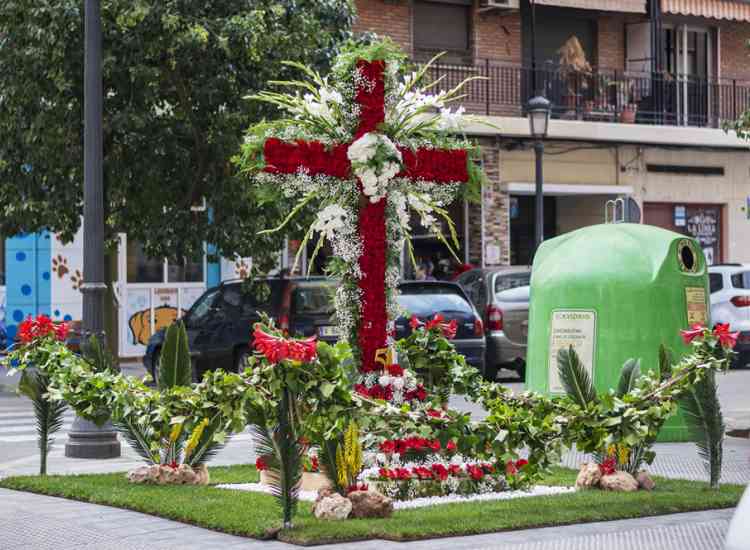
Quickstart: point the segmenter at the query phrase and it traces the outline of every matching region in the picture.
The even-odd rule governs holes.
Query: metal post
[[[536,96],[540,95],[537,85],[536,62],[536,45],[535,36],[536,32],[535,9],[535,0],[531,0],[531,60],[532,82],[532,96]]]
[[[544,239],[544,207],[543,184],[543,161],[544,145],[542,140],[538,140],[534,143],[535,161],[535,172],[536,176],[535,195],[535,253],[541,245]]]
[[[106,290],[104,266],[104,241],[102,107],[102,42],[100,0],[85,0],[84,114],[84,219],[83,223],[84,239],[84,283],[81,287],[83,298],[82,340],[94,334],[104,343],[104,298]],[[120,456],[120,444],[110,421],[102,427],[76,416],[65,449],[65,456],[75,458],[112,458]]]

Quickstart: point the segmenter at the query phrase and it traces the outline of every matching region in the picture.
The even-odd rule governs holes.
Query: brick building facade
[[[552,121],[544,158],[546,215],[545,236],[552,236],[603,220],[606,201],[620,197],[633,203],[642,220],[685,232],[678,218],[664,213],[690,211],[697,218],[711,218],[716,234],[705,238],[705,252],[715,261],[750,261],[750,250],[739,245],[750,235],[746,212],[750,207],[750,184],[746,181],[750,163],[747,144],[720,129],[750,106],[750,66],[746,44],[750,36],[750,5],[734,0],[536,0],[535,67],[532,71],[530,0],[355,0],[358,13],[354,30],[390,36],[418,63],[440,50],[447,52],[431,75],[444,78],[446,88],[471,75],[488,79],[471,83],[462,102],[468,111],[491,123],[494,129],[475,124],[470,128],[483,147],[483,163],[490,183],[483,189],[482,204],[470,204],[464,210],[468,223],[463,242],[467,260],[488,265],[529,262],[533,228],[533,158],[524,107],[536,88],[553,102]],[[573,35],[579,40],[592,71],[572,74],[561,66],[557,51]],[[712,193],[704,193],[701,186],[711,186]]]

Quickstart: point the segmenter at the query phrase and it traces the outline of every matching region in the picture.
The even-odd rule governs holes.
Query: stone
[[[636,478],[639,488],[643,490],[650,491],[655,488],[655,483],[648,473],[644,470],[642,470],[637,473]]]
[[[127,474],[127,479],[132,483],[144,483],[148,481],[151,481],[150,468],[149,466],[141,466],[131,470]]]
[[[363,491],[354,491],[349,493],[348,497],[352,504],[351,516],[355,518],[385,518],[390,517],[393,513],[393,504],[392,500],[377,491],[371,489]]]
[[[332,488],[328,487],[323,487],[318,490],[317,496],[315,502],[316,504],[324,498],[331,496],[336,493],[335,492]]]
[[[325,474],[317,472],[303,472],[301,478],[301,485],[300,487],[302,491],[314,492],[326,487],[330,487],[330,481]]]
[[[630,474],[624,471],[617,471],[612,474],[602,476],[600,480],[599,485],[603,490],[625,492],[633,492],[638,490],[639,485],[635,478]]]
[[[602,476],[601,471],[598,464],[594,463],[586,463],[582,464],[577,478],[575,484],[576,487],[586,489],[597,487]]]
[[[314,505],[314,514],[316,518],[328,520],[343,520],[348,517],[352,510],[352,504],[350,500],[336,493],[323,498]]]
[[[194,469],[185,463],[175,468],[165,465],[140,466],[128,472],[127,479],[133,483],[151,483],[159,485],[176,484],[201,485],[206,485],[209,479],[208,475],[208,471],[205,465],[198,466]]]

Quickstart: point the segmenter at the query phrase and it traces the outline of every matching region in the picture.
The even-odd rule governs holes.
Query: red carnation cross
[[[385,289],[386,256],[387,248],[385,210],[387,197],[375,203],[370,202],[366,196],[361,195],[359,214],[359,233],[363,243],[364,251],[358,262],[363,276],[359,283],[362,294],[362,305],[358,339],[362,355],[361,372],[373,372],[379,368],[375,360],[377,350],[386,346],[388,318],[386,308]],[[325,175],[338,178],[347,178],[351,176],[351,166],[346,154],[350,143],[339,144],[327,149],[321,143],[300,141],[291,143],[270,137],[264,145],[265,172],[279,174],[295,174],[303,167],[311,175]],[[425,180],[443,183],[468,181],[466,150],[418,149],[414,151],[400,147],[403,159],[403,171],[397,176],[414,180]],[[386,62],[379,60],[371,61],[359,60],[356,67],[375,86],[361,86],[357,89],[355,99],[361,108],[358,129],[354,140],[367,133],[376,131],[385,118],[385,88],[383,74]]]

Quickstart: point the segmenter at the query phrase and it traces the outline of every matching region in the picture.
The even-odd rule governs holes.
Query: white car
[[[732,331],[739,331],[740,333],[735,350],[739,354],[737,363],[740,367],[750,363],[750,264],[717,264],[709,267],[711,317],[712,323],[728,323]]]
[[[743,497],[737,507],[730,525],[725,542],[725,550],[750,550],[750,489],[746,489]]]

